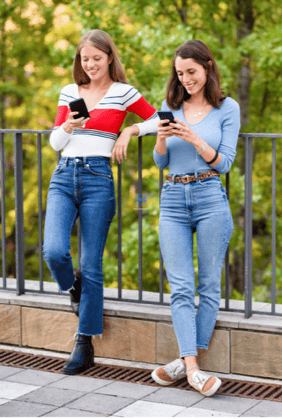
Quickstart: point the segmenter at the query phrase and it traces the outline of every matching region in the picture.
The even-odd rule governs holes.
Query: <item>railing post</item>
[[[1,213],[2,235],[2,268],[3,288],[5,289],[7,285],[6,282],[6,262],[7,258],[6,253],[6,237],[5,216],[5,164],[4,143],[4,133],[1,133]]]
[[[80,217],[78,217],[77,220],[77,234],[78,250],[78,269],[81,270],[81,228]]]
[[[229,285],[229,245],[228,245],[225,256],[225,310],[229,310],[229,294],[230,290]],[[226,193],[228,201],[229,201],[230,189],[230,176],[229,172],[227,173],[226,174]]]
[[[16,231],[16,266],[17,288],[17,294],[20,295],[25,292],[24,273],[24,227],[23,204],[23,166],[22,143],[22,133],[15,133],[14,136],[15,175],[15,207],[16,217],[15,221]]]
[[[245,275],[244,279],[245,299],[245,318],[250,318],[252,314],[252,137],[247,136],[245,146]]]
[[[164,299],[163,297],[164,289],[164,283],[163,276],[164,272],[163,265],[163,258],[161,253],[161,249],[160,248],[159,265],[160,263],[159,276],[159,302],[162,303],[163,303]],[[163,185],[163,170],[160,170],[159,173],[159,203],[161,199],[161,193]],[[160,208],[160,203],[159,206]]]
[[[142,207],[143,203],[142,196],[142,136],[141,136],[139,137],[138,138],[138,198],[139,196],[138,203],[138,227],[139,231],[138,240],[138,249],[139,253],[138,257],[139,263],[139,276],[138,274],[139,280],[139,286],[138,299],[140,303],[142,300],[142,287],[143,277],[142,248],[142,218],[143,214]]]
[[[119,163],[118,166],[118,220],[118,299],[122,299],[122,202],[122,163]]]
[[[41,135],[39,132],[37,135],[37,149],[38,171],[38,208],[39,214],[38,212],[39,232],[39,268],[40,288],[40,292],[43,292],[44,289],[43,284],[44,284],[43,279],[43,228],[42,205],[42,163],[41,144],[42,140]]]
[[[275,288],[276,272],[276,140],[277,139],[273,138],[272,147],[272,275],[271,298],[271,313],[275,315],[276,286]]]

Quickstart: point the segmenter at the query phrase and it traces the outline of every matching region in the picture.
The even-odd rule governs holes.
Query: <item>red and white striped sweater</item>
[[[78,85],[72,84],[65,86],[62,90],[59,99],[58,109],[53,130],[50,137],[50,145],[57,151],[63,149],[62,156],[67,157],[84,156],[101,156],[110,157],[116,139],[125,118],[128,112],[132,112],[138,115],[146,121],[142,123],[136,124],[140,131],[139,136],[154,132],[156,131],[158,117],[155,108],[150,105],[133,86],[115,81],[110,87],[103,99],[92,109],[88,110],[91,118],[82,128],[73,130],[72,134],[66,133],[62,126],[66,120],[70,111],[68,106],[69,102],[79,98],[79,94]]]

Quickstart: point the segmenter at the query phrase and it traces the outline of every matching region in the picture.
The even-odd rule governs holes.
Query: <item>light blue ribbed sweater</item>
[[[180,109],[173,112],[174,117],[179,119],[189,125],[194,132],[222,155],[221,160],[213,169],[217,169],[220,174],[228,173],[236,155],[236,148],[240,126],[240,112],[238,103],[228,96],[223,102],[219,109],[214,107],[203,120],[195,124],[188,124],[184,116],[182,105]],[[201,170],[208,170],[212,169],[196,151],[195,147],[176,136],[166,138],[167,146],[167,151],[165,155],[159,155],[154,148],[153,154],[156,165],[163,170],[169,165],[169,175],[180,175],[188,173],[197,172]],[[171,111],[164,100],[162,107],[162,111]]]

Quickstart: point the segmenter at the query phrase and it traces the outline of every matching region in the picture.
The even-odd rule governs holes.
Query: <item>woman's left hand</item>
[[[172,123],[169,124],[174,127],[172,131],[174,135],[182,139],[188,143],[190,143],[194,144],[196,139],[198,138],[197,134],[186,124],[182,121],[176,118],[175,117],[176,124]]]
[[[125,158],[126,160],[127,156],[127,148],[131,138],[131,132],[125,128],[121,133],[116,142],[112,151],[112,163],[116,162],[115,161],[115,156],[118,162],[118,163],[122,163]]]

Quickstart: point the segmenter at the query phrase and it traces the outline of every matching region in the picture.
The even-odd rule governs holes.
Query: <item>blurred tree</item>
[[[230,0],[198,0],[196,4],[193,0],[96,0],[94,5],[91,0],[35,0],[32,4],[25,0],[6,0],[0,7],[1,31],[0,87],[2,128],[50,128],[54,121],[59,93],[62,86],[72,81],[72,65],[77,43],[81,35],[90,29],[99,28],[109,32],[116,44],[129,80],[153,106],[159,109],[165,97],[167,81],[170,74],[172,57],[176,48],[189,39],[200,39],[210,47],[218,64],[225,93],[240,102],[242,119],[242,132],[282,132],[281,106],[282,42],[281,16],[282,8],[279,0],[258,1]],[[256,299],[269,298],[271,263],[271,198],[270,193],[271,171],[271,141],[254,140],[253,159],[253,216],[254,222],[253,251],[253,263],[254,293]],[[148,196],[143,215],[144,229],[143,245],[144,289],[158,291],[158,171],[152,159],[155,138],[146,136],[143,140],[143,191]],[[137,226],[138,212],[135,199],[137,192],[137,163],[136,142],[133,138],[129,147],[128,158],[122,169],[123,223],[123,278],[125,288],[137,288],[136,264],[137,260]],[[231,297],[242,298],[244,269],[244,140],[238,141],[238,153],[231,172],[231,192],[230,199],[235,228],[231,241]],[[37,210],[33,204],[36,193],[36,177],[35,140],[28,136],[25,140],[25,217],[28,248],[26,254],[27,277],[37,277]],[[104,262],[105,282],[106,286],[116,286],[117,276],[117,216],[109,233]],[[282,262],[280,239],[282,232],[281,174],[277,172],[277,288],[281,287]],[[6,182],[8,215],[7,220],[8,248],[12,249],[14,245],[13,179]],[[44,146],[44,189],[43,196],[46,197],[48,184],[57,156],[48,145]],[[13,164],[11,142],[6,139],[7,168],[12,174]],[[124,125],[140,121],[135,115],[129,114]],[[282,150],[279,144],[277,150],[278,165],[282,160]],[[76,256],[76,238],[74,234],[72,241],[73,252]],[[8,260],[13,275],[13,261]],[[114,165],[113,170],[116,178],[117,169]],[[50,276],[45,269],[45,277]]]

